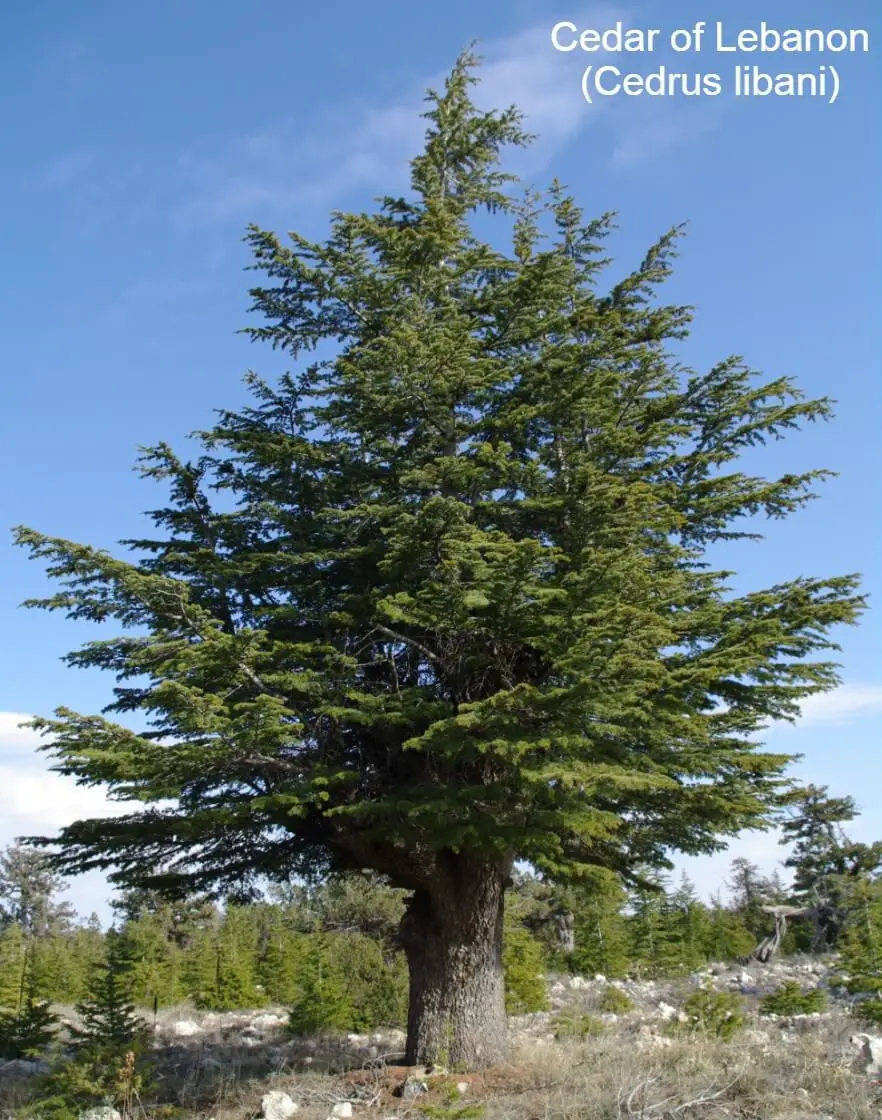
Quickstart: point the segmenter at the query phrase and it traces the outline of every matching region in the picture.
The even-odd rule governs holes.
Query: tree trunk
[[[407,1063],[425,1065],[434,1063],[459,1070],[485,1068],[504,1063],[509,1058],[502,955],[503,907],[507,871],[498,865],[461,855],[449,855],[430,887],[415,891],[401,924],[400,936],[408,960],[410,979],[407,1054]]]

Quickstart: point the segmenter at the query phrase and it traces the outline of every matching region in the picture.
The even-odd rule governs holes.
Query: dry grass
[[[854,1066],[855,1050],[848,1040],[857,1028],[854,1019],[842,1010],[815,1019],[769,1022],[750,1015],[748,1026],[727,1043],[701,1036],[670,1037],[662,1024],[647,1022],[647,1012],[619,1017],[600,1035],[581,1042],[549,1042],[542,1017],[534,1017],[530,1036],[525,1032],[526,1020],[515,1024],[515,1052],[511,1065],[479,1074],[428,1077],[428,1093],[406,1099],[400,1093],[411,1072],[396,1064],[395,1047],[376,1039],[378,1057],[366,1059],[363,1045],[342,1039],[287,1040],[282,1030],[265,1025],[261,1039],[242,1039],[252,1015],[199,1016],[189,1008],[162,1013],[155,1055],[158,1077],[153,1103],[145,1102],[144,1120],[251,1120],[260,1115],[260,1099],[272,1088],[286,1092],[299,1103],[298,1120],[326,1120],[334,1103],[351,1101],[355,1116],[371,1120],[426,1120],[425,1105],[435,1109],[434,1120],[454,1120],[464,1105],[479,1104],[483,1120],[818,1120],[881,1120],[882,1088]],[[27,1102],[29,1083],[0,1084],[0,1117]],[[201,1033],[191,1038],[170,1037],[175,1021],[200,1019]]]
[[[282,1089],[301,1104],[297,1120],[325,1120],[334,1102],[352,1101],[355,1116],[425,1120],[424,1105],[441,1106],[453,1120],[461,1106],[449,1101],[456,1084],[468,1085],[461,1102],[482,1104],[484,1120],[697,1120],[876,1120],[882,1115],[882,1092],[864,1076],[848,1068],[842,1032],[834,1031],[822,1037],[805,1034],[769,1046],[751,1045],[737,1037],[729,1044],[701,1038],[677,1041],[667,1048],[638,1049],[635,1038],[613,1034],[581,1044],[530,1045],[508,1066],[480,1074],[428,1077],[429,1092],[410,1101],[400,1098],[401,1087],[411,1070],[377,1064],[375,1068],[336,1075],[282,1073],[261,1083],[230,1084],[223,1096],[187,1114],[187,1120],[242,1120],[259,1115],[260,1097],[271,1088]]]

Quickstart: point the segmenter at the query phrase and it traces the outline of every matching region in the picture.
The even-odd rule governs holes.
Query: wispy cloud
[[[37,185],[48,190],[67,188],[85,179],[96,162],[96,154],[90,150],[77,150],[60,155],[52,160],[41,171],[37,180]]]
[[[367,108],[346,104],[321,112],[304,132],[301,122],[282,121],[257,134],[235,138],[223,145],[205,144],[181,157],[180,169],[189,186],[188,197],[176,214],[188,222],[229,217],[262,208],[275,209],[326,202],[358,189],[403,190],[407,182],[409,159],[420,149],[426,124],[422,117],[425,89],[442,87],[446,74],[442,71],[421,80],[391,105]],[[538,139],[516,168],[524,174],[536,174],[584,127],[596,121],[606,106],[587,106],[581,96],[579,59],[553,50],[550,40],[551,23],[547,21],[504,38],[477,44],[482,61],[474,94],[476,103],[484,109],[503,108],[515,103],[525,116],[525,125]],[[623,16],[621,8],[599,4],[585,13],[584,25],[606,26]]]
[[[88,201],[88,212],[106,222],[151,222],[192,232],[219,223],[292,221],[305,210],[326,211],[354,193],[405,190],[410,158],[422,147],[424,90],[442,86],[444,72],[425,76],[388,104],[367,107],[355,100],[320,109],[310,118],[279,117],[254,133],[198,137],[183,150],[126,161],[115,154],[97,162],[91,152],[63,154],[43,171],[42,182],[60,187],[75,186]],[[587,57],[580,52],[562,53],[553,49],[549,35],[554,20],[546,19],[514,34],[477,44],[483,60],[474,98],[484,108],[516,105],[524,112],[526,127],[539,138],[527,152],[513,155],[513,168],[528,178],[539,177],[561,149],[575,142],[586,130],[602,128],[604,135],[595,148],[614,166],[627,169],[668,152],[716,127],[719,115],[669,101],[653,104],[651,98],[611,99],[588,106],[581,95],[580,76]],[[590,6],[573,17],[578,26],[603,28],[628,17],[625,9],[614,3]]]
[[[0,843],[10,843],[18,836],[51,833],[76,820],[90,817],[119,815],[130,810],[122,804],[108,801],[102,789],[79,787],[72,779],[49,771],[50,761],[38,749],[43,741],[34,730],[19,725],[30,719],[29,715],[13,712],[0,712]]]
[[[844,685],[832,691],[807,698],[801,705],[801,715],[794,725],[782,724],[775,726],[787,729],[802,729],[819,725],[847,726],[861,720],[882,714],[882,684],[864,684],[857,683]]]

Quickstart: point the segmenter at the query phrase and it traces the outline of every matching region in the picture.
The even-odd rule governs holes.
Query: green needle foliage
[[[48,1001],[39,997],[34,966],[32,946],[27,956],[20,1000],[14,1010],[0,1011],[0,1059],[26,1059],[40,1057],[52,1042],[59,1028],[59,1020],[51,1010]]]
[[[827,1004],[827,996],[823,989],[817,988],[804,992],[797,981],[787,981],[775,991],[764,997],[760,1004],[760,1011],[765,1014],[788,1016],[818,1012],[824,1010]]]
[[[238,892],[250,879],[369,867],[436,902],[450,880],[457,898],[499,895],[460,887],[490,874],[504,883],[516,858],[558,881],[579,881],[599,866],[627,876],[636,866],[665,866],[668,851],[716,851],[721,837],[764,824],[780,793],[787,757],[757,750],[766,721],[796,716],[802,698],[837,684],[832,629],[855,620],[863,606],[856,577],[800,578],[740,594],[707,553],[757,537],[757,519],[786,517],[808,502],[823,471],[769,478],[753,474],[763,444],[831,413],[828,400],[806,400],[787,377],[766,381],[734,356],[703,372],[684,367],[672,351],[689,333],[691,309],[659,301],[681,238],[679,228],[662,235],[638,267],[607,289],[602,283],[613,216],[588,221],[561,185],[523,195],[499,164],[504,149],[528,142],[516,110],[485,114],[470,99],[475,59],[465,54],[440,93],[428,96],[426,147],[412,162],[410,191],[367,213],[334,213],[325,243],[250,228],[247,238],[263,281],[250,293],[261,322],[247,332],[294,363],[275,385],[250,374],[251,404],[219,415],[190,462],[163,443],[142,453],[143,475],[168,484],[171,503],[153,513],[155,535],[130,542],[128,559],[20,527],[17,537],[62,588],[29,604],[111,627],[112,633],[68,656],[70,666],[107,669],[119,679],[113,704],[100,716],[63,709],[33,724],[48,736],[55,769],[137,805],[121,818],[82,820],[60,831],[56,870],[110,869],[119,885]]]
[[[688,1032],[699,1032],[723,1039],[730,1039],[744,1024],[743,1003],[737,994],[729,992],[718,992],[706,989],[702,989],[691,994],[684,1003],[684,1011],[688,1018],[684,1024],[677,1023],[672,1026],[673,1033]]]
[[[126,941],[119,933],[112,929],[105,936],[105,958],[94,968],[89,985],[89,995],[75,1007],[82,1021],[80,1026],[71,1030],[74,1049],[80,1055],[92,1058],[95,1054],[122,1056],[128,1051],[143,1048],[147,1035],[147,1026],[137,1014],[132,1000],[133,964]]]

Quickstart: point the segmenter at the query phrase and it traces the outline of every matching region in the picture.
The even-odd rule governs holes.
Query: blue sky
[[[137,446],[165,439],[179,446],[188,432],[209,422],[212,408],[242,402],[241,376],[249,366],[270,377],[282,368],[277,355],[254,348],[234,331],[247,323],[247,255],[240,239],[246,222],[321,237],[330,208],[365,208],[375,194],[400,190],[421,138],[420,99],[425,86],[439,82],[462,47],[475,38],[486,59],[479,96],[489,104],[519,103],[541,139],[517,164],[524,177],[541,186],[557,175],[591,214],[618,210],[617,269],[636,263],[653,239],[677,221],[691,223],[668,298],[697,305],[697,320],[684,357],[699,368],[735,351],[769,375],[793,374],[808,394],[837,398],[837,419],[770,448],[761,465],[768,472],[824,466],[839,472],[818,501],[788,523],[772,523],[765,544],[741,546],[724,557],[746,589],[797,576],[861,571],[870,594],[878,592],[880,353],[875,325],[880,294],[878,193],[882,8],[870,0],[757,3],[753,0],[577,5],[539,0],[448,0],[444,8],[400,2],[311,4],[277,0],[156,0],[147,6],[45,0],[7,12],[0,54],[2,369],[0,500],[4,521],[108,547],[144,527],[140,512],[160,503],[160,494],[132,473]],[[849,56],[755,55],[738,59],[774,72],[836,64],[843,84],[839,100],[617,97],[589,107],[580,96],[580,73],[591,57],[553,51],[549,31],[562,18],[584,27],[689,27],[698,19],[722,20],[732,32],[757,25],[868,28],[872,54]],[[61,704],[94,711],[108,698],[111,680],[65,669],[58,658],[88,635],[63,619],[18,610],[20,600],[46,590],[39,568],[6,543],[0,546],[0,841],[100,809],[101,799],[48,776],[29,735],[15,731],[19,713],[47,712]],[[867,838],[882,834],[882,764],[878,748],[882,693],[879,611],[868,613],[860,628],[842,634],[844,688],[809,704],[799,727],[772,729],[768,745],[805,754],[799,775],[855,796],[865,812],[856,831]],[[619,64],[630,70],[718,71],[729,81],[734,57],[678,55],[663,49],[651,56],[628,56]],[[732,855],[746,853],[770,868],[779,855],[772,837],[746,837],[725,857],[688,864],[703,891],[712,889]],[[104,888],[93,880],[75,884],[71,898],[85,910],[99,905]]]

